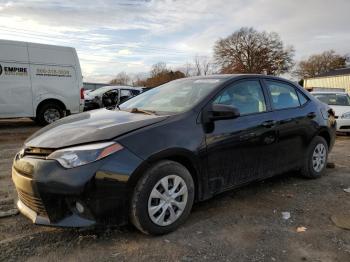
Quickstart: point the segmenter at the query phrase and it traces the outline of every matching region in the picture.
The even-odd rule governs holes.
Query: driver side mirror
[[[205,113],[204,116],[204,120],[208,120],[204,122],[213,121],[230,119],[234,119],[240,116],[240,113],[238,108],[229,105],[217,104],[212,104]]]

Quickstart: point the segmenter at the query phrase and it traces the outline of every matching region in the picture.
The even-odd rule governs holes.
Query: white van
[[[66,115],[75,113],[82,112],[84,107],[84,101],[82,75],[77,54],[75,48],[23,42],[0,40],[0,118],[29,117],[44,125],[51,123]]]

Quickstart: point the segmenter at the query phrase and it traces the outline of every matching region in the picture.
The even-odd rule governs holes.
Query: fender
[[[67,108],[67,99],[64,97],[60,95],[56,94],[48,93],[43,93],[45,94],[40,94],[36,96],[33,100],[34,116],[36,116],[37,108],[40,103],[45,100],[50,99],[54,99],[58,100],[63,103],[66,109],[72,111],[68,106]]]
[[[158,161],[165,160],[172,160],[178,162],[183,165],[188,169],[192,176],[194,180],[196,187],[196,200],[203,200],[203,188],[206,184],[205,174],[204,170],[201,170],[200,166],[200,160],[198,156],[194,153],[188,150],[181,148],[170,148],[163,150],[152,155],[143,162],[135,171],[131,176],[130,182],[130,186],[135,185],[139,179],[148,168],[154,163]]]

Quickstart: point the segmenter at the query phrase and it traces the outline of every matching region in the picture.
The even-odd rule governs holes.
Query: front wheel
[[[185,221],[191,210],[194,199],[194,183],[191,175],[187,169],[179,163],[172,161],[161,161],[150,168],[138,182],[134,191],[131,204],[131,212],[130,217],[133,224],[143,233],[157,235],[165,234],[173,231]]]
[[[321,176],[325,171],[327,163],[328,155],[328,145],[324,138],[319,136],[316,136],[311,142],[307,150],[306,159],[304,160],[304,164],[301,170],[301,175],[308,178],[317,178]]]

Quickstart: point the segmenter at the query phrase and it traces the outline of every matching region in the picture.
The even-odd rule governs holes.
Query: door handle
[[[271,120],[267,120],[269,121],[266,121],[261,124],[263,127],[270,128],[274,126],[275,126],[276,122],[277,121]]]
[[[313,118],[317,117],[316,116],[316,113],[315,112],[311,112],[307,114],[307,117],[312,119]]]

